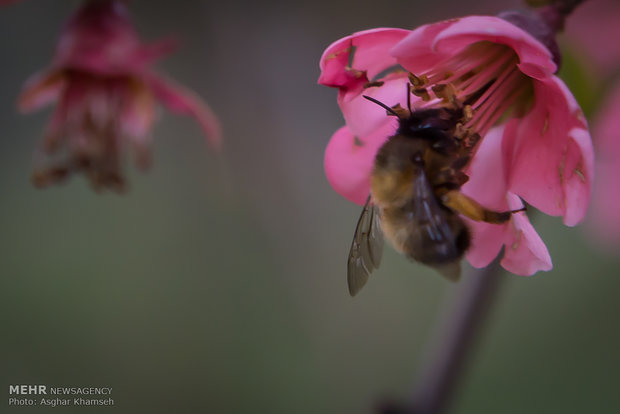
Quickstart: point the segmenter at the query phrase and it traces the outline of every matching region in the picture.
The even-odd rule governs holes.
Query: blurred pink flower
[[[578,50],[595,74],[587,81],[604,84],[603,99],[598,103],[592,126],[594,146],[597,154],[596,172],[597,178],[594,185],[592,205],[588,222],[594,240],[599,242],[602,248],[617,250],[620,245],[620,213],[618,207],[620,203],[620,186],[616,183],[620,177],[620,83],[617,78],[620,67],[620,44],[614,40],[620,36],[620,3],[616,0],[589,0],[578,8],[567,24],[566,33],[571,46],[576,45]]]
[[[593,122],[593,134],[597,156],[596,170],[597,176],[594,187],[592,207],[589,217],[589,223],[595,240],[599,240],[604,247],[620,248],[620,187],[618,183],[620,176],[620,83],[616,83],[612,91],[604,101],[599,112]]]
[[[620,63],[620,47],[615,39],[620,38],[620,2],[616,0],[588,0],[578,7],[568,20],[566,26],[566,36],[570,38],[571,46],[576,45],[580,52],[584,54],[600,75],[606,76],[618,70]]]
[[[174,112],[193,116],[201,126],[211,144],[217,147],[220,142],[220,127],[217,119],[208,106],[198,96],[152,70],[150,66],[155,60],[172,51],[175,42],[164,41],[153,44],[142,44],[133,26],[124,3],[116,0],[96,0],[87,2],[69,19],[60,36],[51,66],[27,81],[17,104],[22,112],[30,112],[56,101],[56,106],[46,130],[41,149],[36,154],[33,181],[38,186],[45,186],[63,179],[74,171],[84,171],[95,189],[108,188],[121,191],[125,186],[121,165],[123,153],[128,147],[132,148],[138,166],[143,169],[149,165],[150,134],[155,118],[155,107],[157,100]]]
[[[408,74],[412,73],[424,87],[413,94],[421,97],[413,101],[414,109],[435,107],[443,105],[442,94],[425,95],[422,89],[439,91],[438,85],[453,85],[458,101],[471,103],[474,115],[464,127],[483,137],[468,171],[470,179],[461,190],[489,208],[501,210],[520,208],[519,196],[548,215],[563,216],[565,225],[575,225],[583,219],[590,196],[593,173],[593,153],[586,122],[577,103],[561,80],[554,75],[556,68],[549,51],[528,33],[500,18],[484,16],[471,16],[426,25],[412,31],[384,28],[355,33],[330,45],[321,58],[320,84],[339,88],[338,102],[347,124],[333,135],[325,154],[325,168],[329,182],[341,195],[359,204],[364,202],[370,190],[370,177],[376,151],[395,132],[397,120],[363,98],[362,93],[391,106],[398,104],[406,108]],[[466,257],[476,267],[486,266],[498,253],[502,245],[506,246],[502,264],[510,272],[526,275],[551,268],[551,261],[546,248],[523,213],[517,213],[508,223],[501,225],[470,222],[473,234],[473,244]]]

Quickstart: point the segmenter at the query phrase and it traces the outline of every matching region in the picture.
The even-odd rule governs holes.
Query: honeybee
[[[500,224],[508,221],[513,213],[524,210],[497,212],[485,208],[474,200],[460,192],[460,188],[469,180],[463,169],[468,165],[480,136],[472,131],[465,130],[463,126],[471,117],[471,108],[466,103],[460,104],[450,95],[451,104],[429,109],[411,110],[410,97],[410,85],[407,85],[407,110],[398,105],[391,107],[368,96],[363,97],[382,107],[390,114],[398,118],[398,130],[380,148],[376,155],[371,176],[371,189],[356,228],[348,259],[348,287],[352,297],[367,283],[370,273],[380,265],[385,236],[397,251],[416,261],[434,268],[451,281],[457,281],[460,277],[460,262],[471,241],[471,233],[459,213],[474,220]]]

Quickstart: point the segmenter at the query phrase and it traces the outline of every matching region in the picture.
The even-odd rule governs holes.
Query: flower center
[[[55,115],[57,119],[50,129],[42,150],[47,156],[41,156],[41,165],[35,165],[33,180],[36,185],[42,187],[64,179],[74,172],[82,172],[87,175],[95,189],[109,188],[121,192],[125,187],[125,180],[122,173],[122,157],[124,148],[130,145],[133,147],[136,160],[140,168],[147,168],[149,159],[147,132],[153,119],[154,98],[142,80],[130,76],[108,77],[99,77],[77,71],[68,72],[66,86]],[[49,158],[55,153],[54,160]]]
[[[517,66],[519,59],[516,53],[509,47],[482,40],[468,47],[458,54],[447,59],[432,69],[420,74],[410,76],[411,92],[422,99],[422,103],[418,104],[419,108],[445,107],[449,105],[463,108],[464,117],[458,129],[465,132],[482,136],[501,118],[516,111],[522,113],[526,110],[531,100],[532,92],[532,80],[522,73]]]

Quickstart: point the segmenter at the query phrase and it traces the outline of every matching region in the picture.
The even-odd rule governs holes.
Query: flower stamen
[[[463,114],[458,134],[464,137],[476,134],[483,137],[493,125],[505,115],[519,106],[527,103],[527,97],[531,89],[527,87],[530,81],[517,67],[519,60],[517,54],[507,46],[481,41],[471,46],[428,71],[419,75],[409,74],[409,80],[412,86],[411,91],[414,95],[421,98],[422,102],[417,103],[418,108],[449,107],[461,109]],[[429,95],[429,87],[435,96]]]

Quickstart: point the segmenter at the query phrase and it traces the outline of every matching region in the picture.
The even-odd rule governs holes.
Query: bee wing
[[[371,203],[369,195],[357,224],[348,259],[347,277],[349,290],[351,296],[355,296],[366,283],[371,272],[379,266],[381,261],[384,242],[379,220],[377,208]]]
[[[432,259],[433,265],[442,275],[453,281],[459,280],[460,272],[460,262],[455,262],[461,255],[455,243],[455,235],[446,218],[446,214],[438,202],[423,168],[416,171],[414,182],[414,195],[412,199],[412,215],[416,223],[415,227],[418,232],[419,240],[427,241],[418,248],[425,249],[424,256]]]

